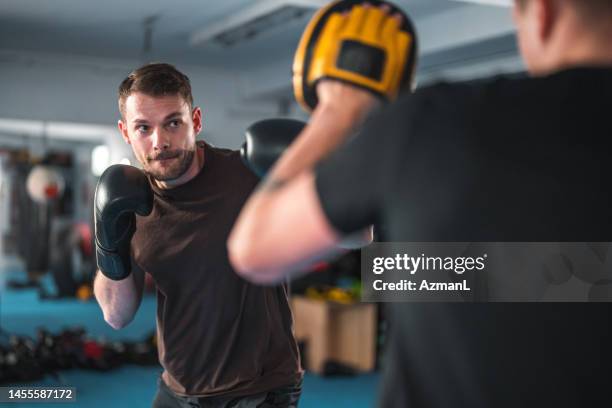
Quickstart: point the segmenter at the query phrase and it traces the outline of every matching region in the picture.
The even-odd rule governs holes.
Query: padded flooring
[[[154,296],[146,296],[134,321],[127,327],[116,332],[104,322],[99,307],[95,301],[83,302],[72,300],[40,300],[34,289],[0,291],[0,327],[7,332],[34,336],[37,327],[43,326],[55,333],[65,327],[82,326],[94,337],[104,336],[108,339],[136,340],[141,338],[154,329],[155,301]],[[159,367],[126,366],[104,373],[82,370],[68,370],[60,372],[60,383],[56,378],[49,377],[32,385],[43,386],[69,386],[76,387],[78,400],[74,403],[64,403],[6,404],[4,405],[22,408],[31,407],[106,407],[150,407],[153,396],[156,390],[156,380],[160,370]],[[301,408],[349,408],[371,407],[375,405],[378,374],[367,374],[354,377],[324,378],[315,375],[307,374],[305,378],[302,398],[300,404]]]

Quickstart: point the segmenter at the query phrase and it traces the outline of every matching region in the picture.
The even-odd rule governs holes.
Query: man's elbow
[[[249,281],[260,284],[265,284],[274,283],[278,281],[280,277],[274,273],[271,267],[262,261],[261,253],[256,247],[255,240],[248,239],[244,239],[238,235],[232,233],[227,245],[229,259],[232,266],[238,275]]]
[[[114,330],[119,330],[127,326],[133,319],[134,318],[126,318],[121,316],[109,314],[104,313],[104,319],[108,325],[109,324]]]

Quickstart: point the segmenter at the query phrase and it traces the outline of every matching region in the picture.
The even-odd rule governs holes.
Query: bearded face
[[[143,164],[144,171],[149,174],[158,181],[171,181],[177,179],[187,171],[193,161],[195,154],[195,143],[191,148],[161,151],[157,156],[147,155]]]
[[[195,157],[196,147],[195,137],[201,128],[201,112],[199,108],[191,109],[188,103],[179,95],[153,96],[136,92],[127,97],[125,104],[124,120],[119,121],[119,127],[125,139],[132,147],[135,156],[142,165],[144,171],[159,181],[166,182],[178,179],[187,172]]]

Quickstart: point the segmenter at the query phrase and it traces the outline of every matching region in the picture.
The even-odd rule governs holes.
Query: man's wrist
[[[313,113],[313,117],[319,116],[328,117],[332,117],[334,121],[337,125],[345,125],[341,127],[354,128],[362,124],[372,111],[379,106],[381,102],[376,98],[372,98],[370,103],[353,104],[349,103],[343,104],[342,101],[327,102],[323,102],[318,105]]]
[[[362,98],[358,103],[349,103],[345,106],[338,102],[338,97],[332,102],[321,102],[316,108],[308,124],[297,138],[280,158],[270,173],[270,179],[281,180],[289,180],[300,172],[311,168],[318,162],[345,142],[363,122],[372,110],[381,102],[372,97],[366,100]]]

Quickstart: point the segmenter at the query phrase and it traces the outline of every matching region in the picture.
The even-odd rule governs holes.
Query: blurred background
[[[308,118],[294,100],[291,87],[291,63],[300,35],[315,10],[327,2],[323,0],[226,0],[222,1],[182,0],[149,0],[89,2],[74,0],[0,0],[0,385],[76,386],[78,406],[106,406],[110,403],[140,407],[150,406],[159,372],[155,351],[155,295],[151,285],[135,322],[118,332],[107,326],[90,290],[95,264],[92,248],[92,199],[98,176],[113,163],[136,164],[128,145],[123,142],[117,130],[117,87],[130,71],[146,62],[170,62],[191,78],[195,103],[203,108],[204,129],[200,137],[219,147],[239,148],[249,123],[268,117]],[[351,252],[337,261],[317,266],[318,273],[292,283],[293,309],[307,373],[301,407],[367,407],[375,404],[380,369],[384,364],[385,315],[377,305],[359,304],[359,254]],[[440,80],[453,81],[524,70],[516,48],[509,1],[403,0],[395,2],[413,18],[419,35],[418,87]]]

